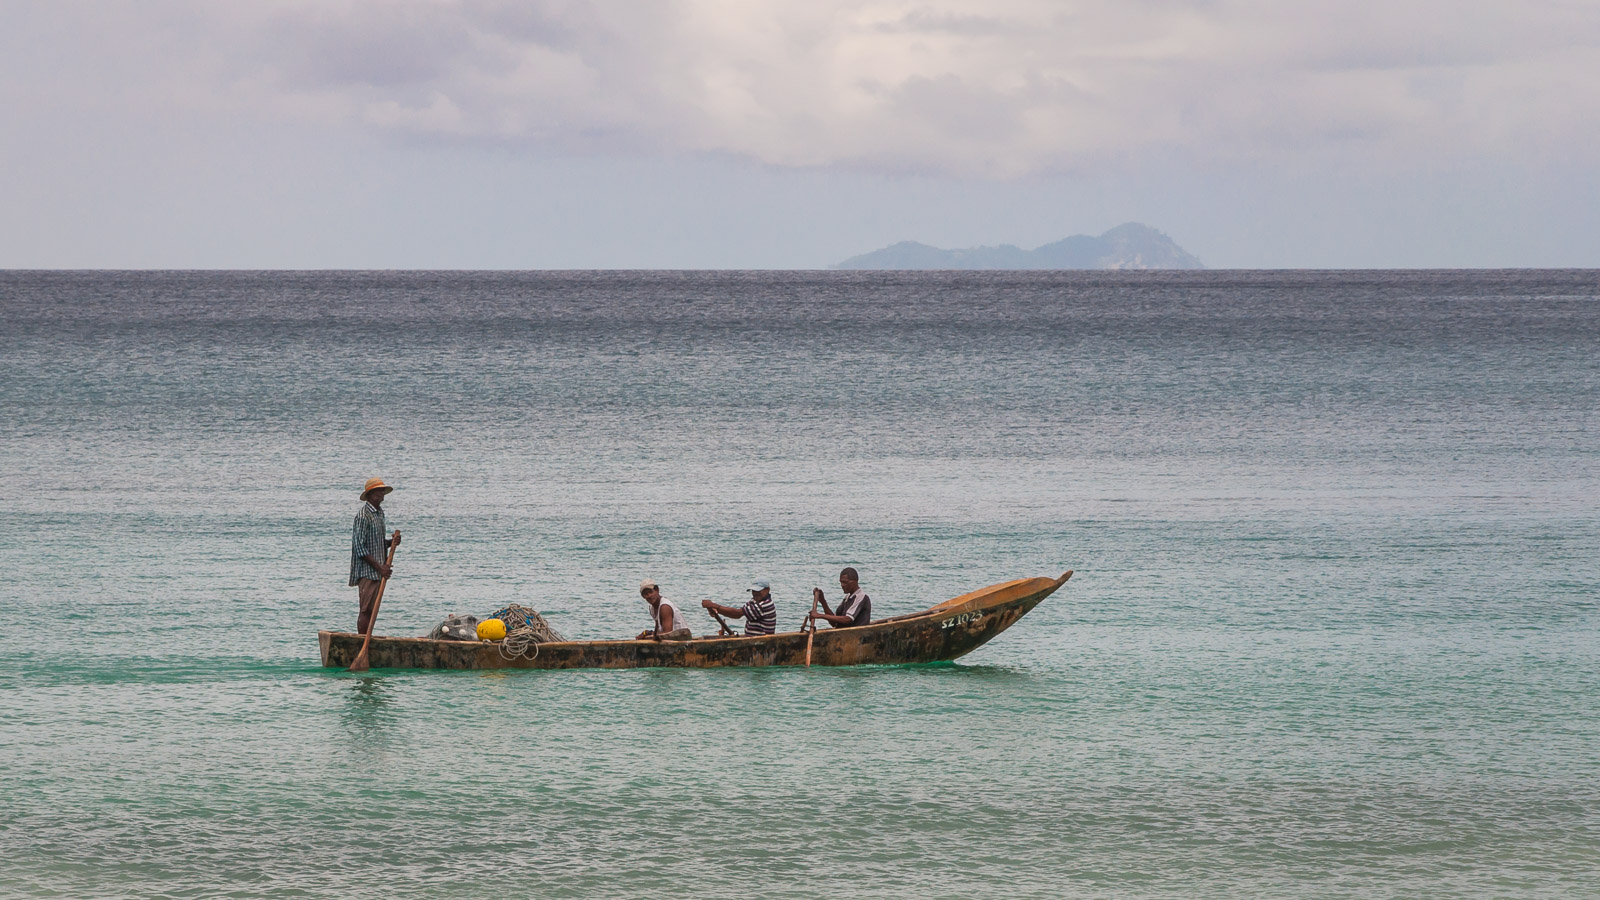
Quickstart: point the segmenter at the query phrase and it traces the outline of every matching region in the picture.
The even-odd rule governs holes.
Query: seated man
[[[763,579],[755,581],[749,589],[752,596],[750,601],[741,607],[736,608],[719,605],[709,600],[702,601],[702,607],[730,618],[742,618],[746,619],[745,636],[771,635],[775,632],[776,624],[775,606],[771,597],[770,582]]]
[[[841,571],[839,578],[840,585],[845,595],[839,602],[837,614],[830,608],[820,588],[814,588],[814,599],[822,608],[821,612],[813,611],[807,615],[810,619],[824,619],[834,627],[851,627],[867,625],[870,621],[871,600],[859,585],[857,569],[847,567]]]
[[[674,603],[662,597],[658,585],[652,580],[644,580],[640,586],[641,597],[650,605],[653,622],[653,627],[642,632],[634,639],[639,640],[653,639],[658,640],[688,640],[692,637],[687,623]]]

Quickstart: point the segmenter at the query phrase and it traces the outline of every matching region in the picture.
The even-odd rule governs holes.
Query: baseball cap
[[[769,581],[765,579],[759,579],[754,581],[750,588],[747,590],[754,591],[769,590],[771,586]]]

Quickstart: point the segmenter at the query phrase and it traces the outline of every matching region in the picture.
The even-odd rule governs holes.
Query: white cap
[[[639,590],[642,592],[649,589],[659,589],[659,585],[655,581],[648,579],[641,582]]]
[[[769,590],[771,586],[769,581],[765,579],[759,579],[754,581],[750,588],[748,590],[752,592],[756,592],[764,590]]]

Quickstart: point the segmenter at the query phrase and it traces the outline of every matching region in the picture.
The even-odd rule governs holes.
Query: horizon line
[[[761,272],[828,273],[837,274],[930,272],[947,273],[1068,273],[1131,274],[1181,273],[1197,275],[1221,273],[1260,272],[1600,272],[1600,265],[1587,266],[1494,266],[1472,267],[1449,266],[1305,267],[1209,267],[1202,269],[1161,268],[1042,268],[1020,269],[902,268],[775,267],[611,267],[535,268],[401,267],[308,267],[304,268],[174,267],[155,266],[121,267],[0,267],[1,274],[129,273],[229,273],[252,274],[285,273],[367,273],[392,272],[483,273],[611,273],[634,272],[717,273]]]

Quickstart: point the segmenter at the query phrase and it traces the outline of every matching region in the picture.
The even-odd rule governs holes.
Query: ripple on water
[[[1467,273],[0,273],[0,584],[11,622],[0,634],[0,895],[174,897],[829,896],[852,897],[1600,896],[1600,676],[1596,485],[1600,312],[1593,272]],[[753,576],[773,579],[786,628],[845,563],[861,567],[880,615],[905,612],[997,580],[1078,570],[1068,587],[994,642],[954,665],[826,670],[466,673],[334,673],[317,668],[315,630],[351,622],[345,572],[352,487],[373,473],[400,485],[388,508],[408,536],[380,619],[393,634],[420,634],[445,614],[530,602],[576,637],[631,635],[643,624],[634,585],[655,576],[674,598],[732,600]]]

